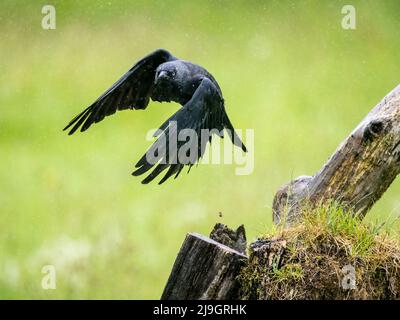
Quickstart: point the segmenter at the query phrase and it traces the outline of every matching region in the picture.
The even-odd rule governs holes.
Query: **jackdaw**
[[[131,174],[138,176],[147,172],[154,167],[153,171],[141,182],[145,184],[150,182],[163,171],[169,169],[159,183],[159,185],[173,175],[178,176],[185,165],[190,168],[203,156],[207,142],[211,142],[212,133],[223,138],[225,129],[233,143],[247,153],[246,148],[236,133],[225,111],[224,101],[220,87],[212,75],[201,66],[176,58],[166,50],[160,49],[146,56],[138,62],[92,104],[71,120],[64,130],[70,129],[69,136],[79,129],[83,132],[93,124],[102,120],[107,116],[114,114],[117,110],[134,109],[145,109],[149,103],[150,97],[153,101],[164,102],[175,101],[183,106],[177,112],[164,122],[154,135],[157,139],[136,165],[136,170]],[[175,137],[185,130],[186,139],[172,141],[171,137]],[[209,135],[204,137],[203,131],[211,133]]]

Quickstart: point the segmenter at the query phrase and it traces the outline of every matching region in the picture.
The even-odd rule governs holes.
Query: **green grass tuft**
[[[276,229],[274,234],[263,237],[250,250],[249,263],[243,270],[239,278],[242,285],[242,298],[247,299],[400,299],[400,243],[379,225],[363,222],[357,215],[335,203],[312,209],[309,205],[303,209],[304,219],[297,224],[287,229],[280,227]],[[345,286],[352,283],[348,271],[354,267],[354,286]]]

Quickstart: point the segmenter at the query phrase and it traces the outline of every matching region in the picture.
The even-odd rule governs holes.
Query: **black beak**
[[[161,71],[158,75],[156,80],[157,82],[161,81],[161,82],[167,79],[168,77],[167,72],[165,71]]]

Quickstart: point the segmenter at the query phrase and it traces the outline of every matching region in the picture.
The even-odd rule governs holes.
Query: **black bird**
[[[220,87],[212,75],[206,70],[200,66],[177,58],[164,49],[159,49],[148,55],[139,61],[92,104],[71,120],[64,130],[70,129],[69,136],[79,129],[83,132],[93,124],[102,120],[107,116],[114,114],[117,110],[132,109],[145,109],[149,103],[150,97],[153,101],[166,102],[175,101],[183,106],[161,126],[154,136],[158,138],[136,165],[137,170],[132,173],[137,176],[145,173],[155,166],[155,168],[141,183],[149,183],[164,170],[169,168],[165,176],[161,179],[160,184],[173,175],[178,176],[185,164],[190,168],[203,156],[207,142],[211,140],[211,134],[205,141],[200,141],[202,129],[207,129],[223,138],[223,129],[227,131],[233,143],[246,152],[246,148],[236,133],[225,111],[224,101]],[[183,129],[191,129],[196,135],[194,140],[173,142],[169,137],[173,134],[179,135]],[[178,156],[181,150],[186,151],[183,157]],[[156,157],[157,161],[149,161],[151,156]]]

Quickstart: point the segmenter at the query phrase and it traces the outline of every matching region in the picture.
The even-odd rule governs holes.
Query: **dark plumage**
[[[177,177],[185,165],[192,166],[204,154],[206,143],[198,143],[197,153],[189,154],[189,161],[183,161],[177,155],[181,149],[188,141],[179,141],[174,144],[169,141],[170,134],[178,134],[184,129],[193,129],[200,141],[202,129],[218,129],[217,135],[223,137],[222,129],[226,129],[233,143],[242,148],[246,152],[246,148],[235,132],[225,110],[221,89],[212,75],[202,67],[192,63],[178,59],[165,50],[159,49],[145,57],[138,62],[91,105],[71,120],[64,130],[70,129],[69,134],[73,134],[76,130],[85,131],[94,123],[101,121],[107,116],[114,114],[117,110],[132,109],[146,109],[150,99],[161,102],[175,101],[183,106],[178,111],[162,125],[156,134],[158,138],[136,165],[136,171],[132,174],[136,176],[146,173],[155,166],[154,170],[141,182],[149,183],[164,170],[169,169],[159,183],[161,184],[172,175]],[[149,162],[148,159],[151,154],[156,155],[161,160],[157,163]],[[211,141],[211,135],[207,140]]]

